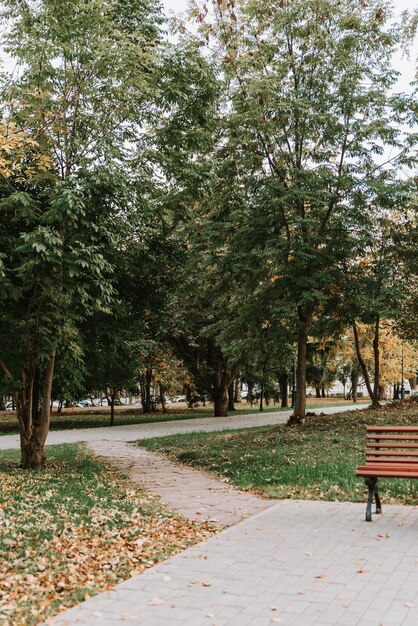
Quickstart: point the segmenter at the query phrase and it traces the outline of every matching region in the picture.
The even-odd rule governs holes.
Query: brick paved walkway
[[[376,516],[371,524],[364,523],[364,504],[285,501],[226,530],[204,542],[88,601],[54,618],[56,626],[127,626],[273,626],[277,623],[287,626],[416,626],[418,621],[418,510],[414,507],[386,506],[382,516]]]
[[[192,519],[212,519],[226,525],[240,522],[206,541],[48,621],[59,626],[126,626],[273,626],[277,623],[292,626],[417,626],[418,620],[418,507],[384,506],[384,515],[374,516],[371,525],[364,522],[364,504],[286,501],[275,504],[244,493],[238,493],[213,476],[173,464],[159,456],[128,444],[132,440],[182,432],[218,430],[284,422],[288,416],[285,412],[207,419],[50,433],[48,444],[84,440],[96,452],[124,470],[128,468],[132,478],[159,495],[163,501]],[[15,447],[10,444],[12,437],[1,437],[0,448]]]
[[[228,526],[237,523],[244,518],[273,506],[276,501],[263,499],[249,493],[238,491],[210,473],[196,470],[187,466],[174,463],[163,456],[124,442],[97,441],[87,444],[98,456],[103,457],[114,466],[129,474],[130,478],[161,498],[162,502],[191,520],[208,521],[224,526]]]

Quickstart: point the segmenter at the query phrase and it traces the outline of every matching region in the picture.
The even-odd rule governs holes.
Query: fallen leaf
[[[163,599],[159,598],[155,597],[157,598],[154,598],[148,602],[148,605],[153,606],[164,605],[165,603],[165,601]]]
[[[330,575],[327,573],[323,573],[314,577],[317,579],[323,579]]]

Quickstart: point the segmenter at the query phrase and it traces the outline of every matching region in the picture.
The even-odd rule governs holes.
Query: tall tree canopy
[[[21,436],[23,466],[37,466],[44,462],[44,445],[48,430],[52,382],[57,349],[64,336],[77,332],[78,321],[95,310],[108,306],[111,300],[111,266],[106,253],[112,242],[113,217],[127,202],[127,178],[121,176],[125,161],[133,152],[156,88],[154,76],[156,49],[160,36],[160,21],[157,4],[150,0],[76,0],[69,2],[50,0],[21,2],[7,0],[3,3],[4,49],[16,65],[15,73],[6,82],[2,111],[4,135],[2,139],[3,153],[17,155],[18,170],[12,168],[1,180],[0,247],[2,251],[1,319],[0,332],[2,342],[0,366],[15,400]],[[12,140],[17,135],[27,138],[24,150]]]
[[[195,5],[194,14],[200,24],[203,45],[213,52],[225,81],[223,116],[224,134],[218,153],[221,169],[217,187],[226,186],[230,211],[224,223],[233,226],[236,235],[229,239],[223,253],[224,263],[239,264],[253,277],[253,289],[266,289],[276,304],[275,315],[286,324],[290,314],[297,322],[298,362],[296,416],[305,416],[306,346],[314,321],[342,278],[343,261],[351,256],[358,229],[371,229],[378,216],[376,200],[385,194],[393,199],[394,210],[400,208],[396,170],[413,162],[413,136],[401,130],[401,125],[412,123],[414,105],[412,97],[390,94],[397,77],[391,66],[391,58],[402,37],[401,27],[390,25],[391,14],[388,4],[379,0],[343,2],[337,0],[269,0],[261,4],[253,0],[219,0],[210,5]],[[390,160],[383,157],[387,146],[393,151]]]

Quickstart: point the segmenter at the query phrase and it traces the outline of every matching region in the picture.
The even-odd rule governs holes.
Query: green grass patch
[[[166,412],[159,411],[145,415],[141,408],[131,408],[117,407],[115,411],[115,425],[125,425],[151,423],[192,419],[209,417],[213,415],[213,407],[209,404],[204,407],[202,406],[190,409],[182,407],[169,406]],[[110,408],[104,408],[86,409],[78,408],[76,409],[65,409],[59,414],[52,412],[51,416],[50,431],[72,429],[106,427],[110,425]],[[0,436],[18,433],[18,425],[14,411],[0,412]],[[308,399],[307,406],[310,409],[343,404],[347,406],[353,405],[339,398],[331,398],[327,399]],[[258,405],[251,406],[245,403],[238,404],[236,410],[229,415],[251,414],[259,412]],[[288,408],[283,409],[277,405],[264,406],[264,412],[276,412],[289,410]]]
[[[19,451],[0,452],[0,598],[0,625],[5,626],[34,626],[49,617],[145,569],[208,536],[213,532],[204,525],[190,522],[162,506],[155,497],[131,484],[118,472],[94,458],[81,445],[63,445],[47,448],[48,465],[40,470],[23,470],[18,467]]]
[[[141,441],[137,443],[150,450],[166,454],[171,458],[199,469],[209,470],[225,479],[238,488],[255,492],[269,498],[290,498],[356,502],[365,500],[367,492],[362,479],[355,476],[356,466],[364,463],[365,435],[365,425],[418,425],[418,403],[396,407],[391,405],[378,410],[364,410],[310,418],[305,425],[293,429],[283,425],[210,433],[200,433],[180,435]],[[382,479],[380,489],[384,502],[414,504],[418,503],[418,483],[412,480]]]

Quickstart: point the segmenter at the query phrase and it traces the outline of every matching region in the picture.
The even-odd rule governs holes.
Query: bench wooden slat
[[[400,432],[414,433],[412,432],[418,433],[418,426],[367,426],[367,433],[374,432],[381,432],[385,433],[392,432],[397,432],[402,433]]]
[[[379,442],[371,444],[369,441],[366,445],[366,451],[370,449],[376,449],[393,448],[398,449],[396,448],[413,449],[418,449],[418,443],[406,443],[406,441],[401,442],[394,442],[390,443],[386,442]]]
[[[391,461],[386,462],[383,469],[389,469],[387,470],[395,469],[400,467],[404,471],[415,471],[418,475],[418,465],[415,463],[409,463],[405,462],[400,466],[398,462],[394,463],[392,459]],[[372,469],[378,470],[378,471],[382,470],[382,466],[378,461],[377,463],[373,462],[367,462],[363,465],[358,467],[357,470]]]
[[[396,470],[381,470],[380,467],[377,471],[372,469],[356,472],[356,476],[369,477],[375,477],[378,471],[378,477],[397,478],[418,478],[418,473],[404,472],[400,469]]]
[[[380,457],[374,458],[366,459],[365,465],[369,467],[370,466],[379,466],[381,467],[388,464],[395,464],[398,466],[403,466],[412,464],[417,467],[415,460],[407,457],[406,458],[388,457]]]
[[[385,449],[380,451],[378,450],[373,451],[367,450],[366,453],[366,457],[387,456],[399,457],[403,457],[408,456],[412,458],[417,458],[418,463],[418,452],[409,451],[405,450],[404,451],[400,450],[391,450]]]
[[[381,441],[418,441],[418,435],[380,435],[382,434],[373,435],[367,434],[366,437],[367,442],[374,440]]]

